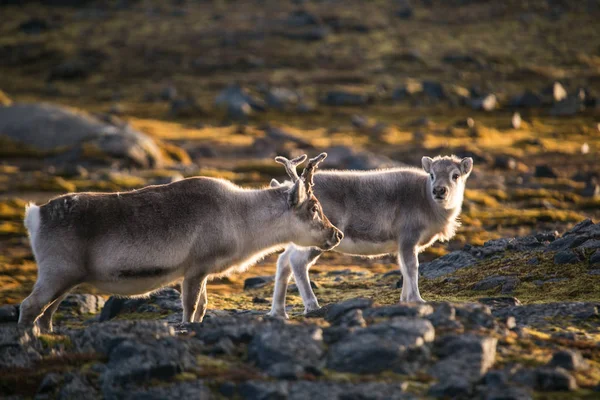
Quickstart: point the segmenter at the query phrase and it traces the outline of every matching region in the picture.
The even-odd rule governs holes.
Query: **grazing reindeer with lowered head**
[[[200,177],[123,193],[75,193],[58,197],[41,206],[30,204],[26,211],[25,222],[38,268],[38,278],[31,294],[21,303],[19,325],[30,326],[36,321],[41,331],[52,331],[52,315],[68,292],[79,284],[88,283],[102,290],[122,296],[142,296],[183,278],[182,289],[183,322],[200,322],[205,314],[207,303],[206,285],[208,277],[221,276],[246,269],[263,257],[291,243],[305,247],[314,246],[323,250],[333,249],[344,236],[327,218],[313,192],[313,174],[327,154],[323,153],[309,161],[300,178],[295,168],[306,159],[305,154],[293,160],[277,157],[276,161],[284,165],[292,181],[289,185],[276,188],[258,189],[243,189],[226,180]]]
[[[346,235],[335,251],[352,255],[375,256],[396,253],[403,278],[403,284],[400,301],[409,302],[423,302],[418,286],[418,254],[437,240],[443,241],[452,238],[459,223],[457,219],[461,210],[466,181],[473,168],[473,158],[439,157],[422,157],[422,169],[410,168],[399,168],[371,171],[321,171],[314,176],[315,191],[327,216]],[[292,270],[305,307],[305,313],[318,309],[318,301],[312,290],[308,274],[309,269],[323,253],[322,249],[300,246],[291,244],[279,257],[272,306],[269,316],[287,317],[285,310],[285,295]],[[271,186],[279,186],[278,181],[272,181]]]

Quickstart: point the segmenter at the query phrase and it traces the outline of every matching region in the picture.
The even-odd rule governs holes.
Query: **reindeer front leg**
[[[402,291],[400,299],[401,302],[418,302],[422,303],[425,302],[420,295],[418,285],[418,267],[417,246],[411,242],[404,242],[399,245],[398,260],[403,278],[403,282]]]
[[[206,293],[206,285],[207,275],[192,275],[190,276],[186,276],[182,284],[182,295],[183,317],[182,322],[185,323],[194,321],[194,316],[198,311],[198,303],[201,297],[202,287]],[[203,317],[206,305],[206,301],[201,305],[205,308],[201,312]]]

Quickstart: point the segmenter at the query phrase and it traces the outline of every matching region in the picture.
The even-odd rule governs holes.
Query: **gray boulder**
[[[315,326],[297,326],[288,324],[279,326],[267,325],[256,334],[248,347],[248,359],[253,362],[259,367],[263,369],[267,369],[278,363],[289,363],[302,366],[318,366],[324,353],[322,330]]]
[[[419,266],[419,271],[422,276],[431,279],[440,277],[454,272],[462,268],[468,267],[476,263],[477,259],[472,255],[465,251],[455,251],[430,262],[424,263]]]
[[[434,348],[434,352],[440,360],[431,367],[430,374],[439,380],[442,385],[458,386],[462,390],[467,383],[473,383],[480,379],[493,365],[495,360],[497,342],[496,338],[467,334],[459,335],[455,334],[451,334],[442,337],[435,342]]]
[[[411,373],[420,368],[429,357],[429,351],[425,344],[433,341],[435,334],[432,324],[428,321],[421,318],[397,317],[390,320],[357,330],[353,334],[347,335],[330,347],[327,362],[327,367],[338,371],[363,374],[376,373],[386,370],[390,370],[403,373]]]
[[[102,121],[90,115],[60,106],[48,104],[21,104],[17,103],[6,107],[0,107],[0,134],[8,140],[37,153],[48,154],[64,153],[68,160],[83,158],[104,161],[111,159],[123,160],[133,165],[144,167],[159,167],[171,161],[163,155],[160,145],[148,136],[125,125],[121,126],[112,125]]]

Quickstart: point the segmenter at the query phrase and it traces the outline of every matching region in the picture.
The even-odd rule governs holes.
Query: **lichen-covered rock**
[[[91,353],[96,352],[102,354],[108,355],[114,347],[124,340],[134,340],[138,338],[157,339],[171,337],[175,335],[175,330],[164,321],[154,321],[140,320],[138,321],[115,321],[105,322],[93,325],[84,330],[74,330],[68,332],[75,351],[83,353]]]
[[[430,262],[424,263],[419,266],[419,271],[422,276],[430,279],[440,277],[454,272],[458,270],[475,264],[478,260],[472,255],[465,251],[455,251],[453,252],[438,258]]]
[[[129,400],[161,400],[170,398],[175,399],[191,399],[212,400],[218,398],[212,393],[207,385],[202,380],[196,380],[196,381],[177,383],[169,385],[162,385],[140,390],[124,390],[119,393],[119,398]]]
[[[558,302],[556,303],[534,304],[523,305],[514,307],[508,307],[497,309],[493,311],[494,316],[498,318],[504,318],[508,316],[513,316],[516,320],[517,324],[521,326],[526,325],[536,326],[545,324],[550,319],[559,317],[562,318],[569,318],[583,320],[598,317],[598,309],[600,303],[572,302]]]
[[[435,334],[434,329],[430,322],[421,318],[397,317],[390,320],[359,329],[348,335],[330,347],[327,362],[327,367],[338,371],[364,374],[373,373],[389,370],[405,373],[410,373],[421,367],[430,354],[425,344],[433,341]]]
[[[570,371],[584,370],[589,367],[587,363],[580,352],[576,350],[560,350],[554,354],[548,365],[552,367],[560,367]]]
[[[161,148],[161,144],[150,137],[125,125],[115,125],[104,122],[90,115],[67,108],[50,104],[27,104],[17,103],[4,107],[0,107],[0,131],[3,139],[25,147],[39,154],[63,154],[62,160],[66,162],[83,159],[96,161],[121,160],[135,166],[146,167],[159,167],[173,162]],[[58,161],[62,158],[53,158]]]
[[[112,319],[119,315],[131,313],[143,313],[154,314],[158,316],[168,314],[167,319],[168,322],[176,322],[181,321],[182,308],[180,292],[172,288],[165,288],[145,298],[128,298],[113,296],[108,299],[103,307],[99,317],[99,322],[107,321]]]
[[[169,380],[179,373],[190,369],[196,365],[195,359],[191,353],[189,341],[181,340],[174,338],[168,338],[155,339],[143,337],[122,340],[110,349],[107,368],[102,378],[102,388],[105,396],[109,397],[115,387],[136,383],[146,382],[153,379],[162,380]]]
[[[386,383],[374,382],[354,383],[320,382],[307,381],[287,382],[249,381],[238,385],[235,391],[240,398],[249,400],[260,399],[277,399],[300,400],[308,399],[317,400],[343,399],[396,400],[410,399],[414,397],[406,392],[407,385],[403,383]]]
[[[278,324],[276,325],[268,325],[262,328],[253,338],[248,347],[248,359],[256,364],[259,368],[267,369],[278,363],[291,363],[302,366],[318,366],[324,353],[323,338],[321,328],[314,326],[296,326],[287,324],[283,325]]]
[[[425,317],[435,312],[432,306],[428,304],[417,304],[413,305],[405,304],[396,304],[396,305],[368,308],[363,311],[364,317],[368,318],[391,317],[401,316],[414,317]]]
[[[0,369],[19,367],[24,368],[29,367],[41,359],[41,344],[35,336],[33,330],[21,328],[15,324],[0,324]]]
[[[328,308],[326,316],[326,320],[333,323],[341,317],[346,313],[352,310],[357,309],[364,309],[368,308],[373,304],[372,300],[364,298],[354,298],[332,305]]]
[[[465,381],[472,383],[478,380],[493,366],[495,359],[497,342],[496,338],[467,334],[460,335],[454,334],[450,334],[437,339],[434,346],[434,352],[440,360],[431,367],[430,374],[440,380],[443,388],[444,385],[452,387],[454,391],[457,387],[464,390]]]

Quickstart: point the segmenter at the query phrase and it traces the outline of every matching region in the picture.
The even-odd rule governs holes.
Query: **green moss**
[[[72,348],[72,343],[69,336],[62,335],[46,334],[42,334],[37,337],[45,348],[48,349],[55,348],[59,346],[67,350]]]

